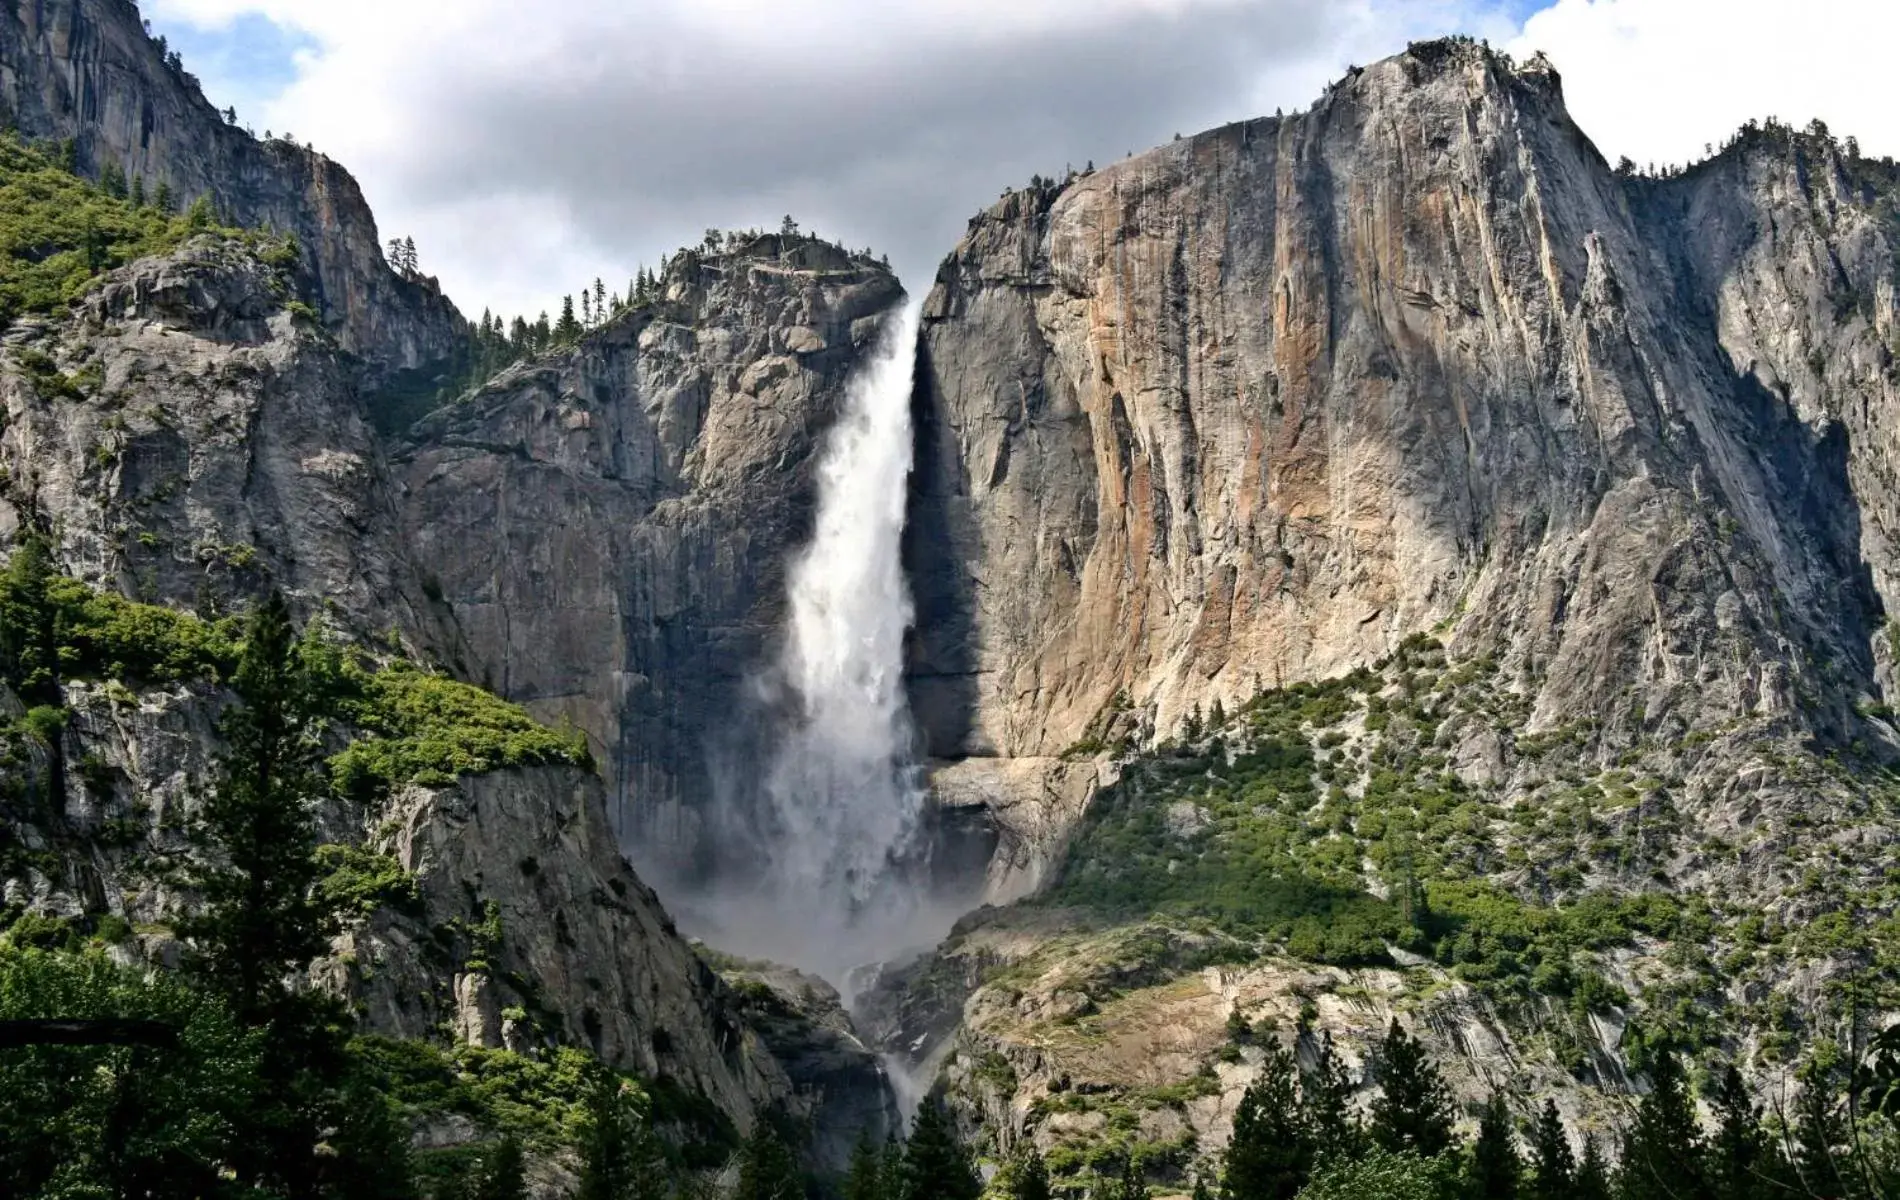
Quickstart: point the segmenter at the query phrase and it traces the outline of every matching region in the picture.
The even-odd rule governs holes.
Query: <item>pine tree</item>
[[[526,1163],[521,1144],[510,1135],[492,1146],[483,1154],[478,1171],[468,1194],[468,1200],[526,1200]]]
[[[1577,1167],[1570,1195],[1573,1200],[1610,1200],[1611,1192],[1610,1170],[1595,1135],[1586,1135],[1583,1156]]]
[[[412,236],[405,236],[403,243],[403,250],[404,270],[409,273],[417,273],[419,269],[419,262],[416,245]]]
[[[1333,1045],[1329,1033],[1322,1036],[1315,1068],[1302,1079],[1300,1113],[1306,1137],[1313,1148],[1315,1162],[1362,1156],[1366,1147],[1366,1134],[1351,1103],[1353,1085]]]
[[[1013,1154],[1003,1170],[1002,1191],[1007,1200],[1051,1200],[1050,1182],[1045,1162],[1034,1146],[1025,1141]]]
[[[580,334],[580,326],[575,317],[574,298],[570,295],[563,298],[560,318],[553,329],[554,340],[562,343],[574,340]]]
[[[50,547],[44,535],[29,527],[20,537],[9,562],[4,582],[0,584],[0,672],[22,702],[29,707],[60,704],[57,612],[49,590],[54,573]]]
[[[335,910],[315,888],[323,873],[315,858],[316,834],[314,807],[328,792],[313,694],[282,595],[274,591],[251,613],[232,686],[240,703],[225,713],[220,729],[229,748],[219,761],[216,784],[204,804],[197,839],[220,857],[194,871],[192,880],[204,903],[199,914],[180,920],[177,930],[192,948],[192,969],[230,1002],[240,1020],[266,1025],[280,1015],[287,992],[283,980],[326,950]]]
[[[154,195],[153,206],[160,213],[169,214],[173,211],[174,203],[173,193],[168,182],[162,181],[158,184]]]
[[[947,1111],[938,1100],[927,1098],[920,1103],[904,1156],[902,1188],[898,1200],[976,1200],[982,1194],[983,1186]]]
[[[657,1140],[636,1104],[631,1087],[616,1074],[602,1070],[590,1091],[588,1111],[580,1144],[581,1170],[576,1200],[657,1200],[665,1194],[663,1153]]]
[[[1802,1193],[1819,1198],[1859,1197],[1865,1194],[1847,1161],[1852,1152],[1846,1149],[1852,1137],[1845,1116],[1834,1104],[1825,1078],[1814,1072],[1803,1072],[1803,1088],[1795,1100],[1792,1165]]]
[[[596,315],[596,321],[604,323],[607,315],[607,309],[606,304],[607,296],[602,279],[597,277],[593,285],[593,309]]]
[[[1371,1104],[1371,1135],[1374,1142],[1392,1153],[1412,1152],[1423,1158],[1435,1158],[1452,1145],[1452,1106],[1448,1090],[1420,1044],[1408,1035],[1394,1018],[1382,1042],[1377,1063],[1381,1095]]]
[[[585,329],[591,329],[595,323],[593,316],[591,294],[584,288],[580,294],[580,328]]]
[[[1761,1128],[1759,1111],[1753,1103],[1739,1070],[1731,1063],[1723,1071],[1710,1099],[1717,1121],[1717,1128],[1708,1146],[1709,1183],[1714,1194],[1728,1200],[1748,1200],[1765,1194],[1771,1148]]]
[[[843,1200],[890,1200],[884,1175],[884,1162],[879,1150],[862,1134],[854,1150],[843,1191]]]
[[[1701,1162],[1702,1150],[1692,1099],[1679,1060],[1671,1049],[1660,1050],[1650,1071],[1651,1089],[1638,1106],[1635,1119],[1625,1138],[1619,1179],[1621,1195],[1628,1200],[1672,1200],[1703,1195]]]
[[[741,1150],[739,1180],[732,1200],[803,1200],[805,1192],[793,1154],[765,1114],[760,1114],[755,1121],[754,1131]]]
[[[131,204],[136,208],[143,208],[146,204],[146,192],[144,180],[142,175],[135,175],[132,179],[129,196]]]
[[[1246,1090],[1236,1111],[1221,1186],[1221,1200],[1288,1200],[1299,1192],[1310,1174],[1313,1155],[1300,1116],[1294,1062],[1285,1049],[1270,1041],[1259,1077]]]
[[[1473,1200],[1516,1200],[1522,1168],[1515,1146],[1510,1115],[1501,1095],[1494,1092],[1485,1108],[1467,1166],[1465,1195]]]
[[[1531,1175],[1525,1193],[1533,1200],[1567,1200],[1571,1196],[1576,1167],[1566,1131],[1553,1099],[1546,1099],[1533,1131]]]
[[[1131,1151],[1123,1154],[1120,1174],[1109,1193],[1113,1200],[1151,1200],[1152,1194],[1147,1182],[1145,1170],[1140,1157]]]

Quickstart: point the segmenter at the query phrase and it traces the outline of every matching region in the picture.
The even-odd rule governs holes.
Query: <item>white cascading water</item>
[[[887,316],[876,348],[849,383],[844,407],[820,455],[816,529],[789,572],[787,638],[775,666],[758,683],[782,725],[751,801],[750,831],[764,859],[749,886],[722,889],[713,940],[724,950],[801,965],[843,984],[851,968],[897,955],[943,932],[906,868],[914,867],[924,806],[903,682],[903,644],[914,613],[900,561],[912,454],[910,400],[919,305],[911,303]]]

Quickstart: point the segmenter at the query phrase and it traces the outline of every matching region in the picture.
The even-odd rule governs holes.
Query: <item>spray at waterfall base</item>
[[[911,395],[919,304],[910,303],[885,315],[875,348],[858,367],[818,457],[816,519],[810,540],[788,567],[785,638],[774,662],[753,673],[740,722],[745,729],[714,751],[714,801],[705,817],[700,881],[667,897],[689,930],[723,952],[783,963],[816,972],[849,992],[853,969],[906,956],[936,943],[980,899],[987,826],[933,810],[924,786],[904,686],[904,641],[914,613],[900,558],[912,454]]]

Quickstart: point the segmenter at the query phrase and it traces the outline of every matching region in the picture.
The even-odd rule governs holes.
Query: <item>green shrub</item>
[[[460,776],[511,767],[559,764],[591,766],[592,759],[579,733],[551,729],[534,720],[526,711],[483,690],[397,662],[375,674],[357,674],[358,696],[346,704],[352,723],[370,734],[332,758],[333,779],[344,794],[365,795],[409,785],[445,786]]]
[[[0,328],[22,314],[58,311],[78,297],[98,274],[142,257],[164,252],[195,233],[189,220],[107,194],[96,185],[67,171],[45,153],[22,144],[15,134],[0,134]],[[205,230],[235,233],[205,222]]]
[[[342,844],[325,844],[316,848],[317,862],[327,873],[319,885],[321,892],[344,911],[367,915],[383,907],[413,914],[421,910],[421,899],[415,877],[404,869],[395,858],[357,846]]]

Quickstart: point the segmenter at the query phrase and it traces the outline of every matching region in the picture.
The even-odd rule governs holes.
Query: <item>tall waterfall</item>
[[[734,836],[751,846],[753,878],[721,880],[707,902],[711,939],[724,950],[793,963],[841,981],[852,967],[891,956],[941,935],[950,918],[933,915],[922,879],[924,794],[912,753],[913,732],[903,686],[903,643],[914,613],[900,559],[912,449],[910,399],[919,306],[913,302],[887,316],[876,347],[848,385],[844,406],[821,452],[815,531],[788,571],[787,634],[777,661],[757,680],[763,708],[774,725],[764,760],[728,789],[746,798],[724,816]]]

